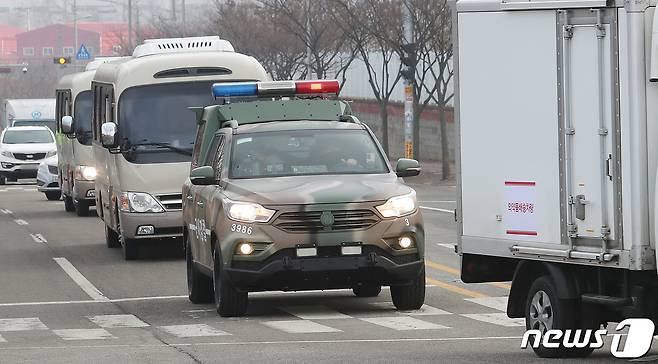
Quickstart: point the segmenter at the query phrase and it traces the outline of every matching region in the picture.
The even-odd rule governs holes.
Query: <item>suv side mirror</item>
[[[211,185],[216,184],[214,169],[210,166],[202,166],[192,170],[190,174],[190,180],[193,185]]]
[[[413,159],[405,159],[403,158],[398,160],[396,167],[396,173],[398,177],[408,177],[417,176],[421,173],[421,168],[419,162]]]
[[[73,126],[73,119],[71,116],[67,115],[62,117],[61,122],[61,129],[64,134],[72,134],[74,129]]]
[[[101,127],[101,141],[102,145],[106,148],[115,148],[118,146],[117,135],[117,125],[112,122],[104,122]]]

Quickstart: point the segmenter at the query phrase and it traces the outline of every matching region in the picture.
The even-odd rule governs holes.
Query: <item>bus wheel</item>
[[[74,205],[75,211],[77,216],[84,217],[88,216],[89,214],[89,204],[87,201],[83,200],[76,200],[74,201]]]
[[[117,248],[121,247],[121,241],[120,243],[118,234],[107,225],[105,225],[105,232],[106,244],[108,248]]]
[[[60,200],[61,196],[61,192],[57,191],[47,191],[49,192],[45,192],[45,197],[46,195],[47,200],[51,201]]]
[[[557,295],[557,289],[549,276],[541,276],[536,279],[531,286],[526,302],[526,326],[527,330],[538,330],[544,334],[549,330],[556,329],[564,330],[577,328],[577,310],[578,306],[575,300],[560,299]],[[557,348],[549,348],[545,347],[541,344],[537,347],[532,347],[536,355],[543,358],[556,358],[568,356],[572,353],[572,349],[564,347],[561,342]]]
[[[124,260],[134,260],[138,259],[138,252],[139,254],[138,245],[138,241],[135,239],[130,239],[125,237],[122,231],[120,223],[118,225],[118,230],[119,240],[121,244]]]

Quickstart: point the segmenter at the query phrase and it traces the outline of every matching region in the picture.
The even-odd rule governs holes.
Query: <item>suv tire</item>
[[[4,176],[0,176],[0,185],[5,185],[6,183],[6,178]]]
[[[72,197],[68,196],[65,195],[64,198],[65,211],[67,212],[71,212],[75,211],[75,206]]]
[[[74,208],[77,216],[84,217],[89,216],[89,202],[84,200],[74,200]]]
[[[398,310],[416,310],[421,308],[424,303],[425,297],[425,268],[423,267],[418,277],[414,280],[412,284],[403,286],[391,286],[390,289],[393,303]]]
[[[248,293],[238,291],[230,281],[226,273],[223,272],[223,265],[219,248],[215,248],[213,255],[214,264],[213,269],[213,281],[216,309],[219,315],[223,317],[237,317],[242,316],[246,313],[248,305]]]
[[[364,286],[355,287],[353,288],[353,292],[355,296],[360,297],[376,297],[380,294],[381,290],[381,285],[362,285]]]
[[[214,302],[213,279],[200,272],[194,264],[193,255],[189,235],[186,239],[185,248],[187,275],[188,296],[190,301],[195,304],[209,303]]]
[[[107,225],[105,225],[105,232],[106,244],[108,248],[117,248],[121,247],[121,242],[120,242],[118,234]]]
[[[47,200],[51,201],[60,200],[61,196],[61,192],[57,191],[47,191],[49,192],[45,192],[45,197],[46,195]]]

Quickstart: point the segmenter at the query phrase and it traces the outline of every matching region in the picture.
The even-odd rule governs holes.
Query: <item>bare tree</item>
[[[356,53],[352,48],[347,36],[337,25],[332,17],[334,3],[330,0],[259,0],[262,5],[268,10],[273,22],[282,30],[290,33],[309,50],[311,57],[310,65],[313,76],[320,79],[327,78],[337,78],[342,80],[341,85],[345,83],[346,77],[346,72],[355,58]]]
[[[379,106],[380,117],[382,124],[382,142],[384,149],[388,154],[389,146],[389,140],[388,107],[390,100],[401,78],[401,63],[392,64],[396,51],[390,40],[396,39],[403,29],[400,19],[400,8],[395,1],[369,0],[333,0],[332,14],[335,21],[347,37],[356,53],[359,60],[363,62],[367,72],[368,83]]]

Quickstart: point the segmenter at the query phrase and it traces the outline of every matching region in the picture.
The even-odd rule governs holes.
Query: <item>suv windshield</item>
[[[39,120],[37,121],[33,120],[15,120],[11,125],[15,127],[20,126],[45,126],[52,130],[54,133],[56,125],[56,124],[54,120]]]
[[[52,143],[53,139],[51,133],[47,130],[7,130],[4,135],[2,143],[7,144],[21,144],[44,143]]]
[[[195,114],[187,107],[206,106],[214,103],[214,99],[209,91],[215,81],[199,82],[174,83],[151,85],[131,88],[122,93],[119,102],[119,121],[121,137],[123,141],[121,147],[127,160],[134,163],[153,163],[190,162],[196,129]]]
[[[92,113],[92,94],[91,89],[87,91],[84,91],[78,94],[75,100],[74,108],[75,122],[75,132],[77,140],[84,145],[91,145],[92,125],[91,119]]]
[[[348,174],[366,174],[389,173],[388,168],[380,152],[371,136],[364,130],[306,130],[304,131],[267,132],[236,135],[233,140],[230,177],[237,179],[267,177],[311,175]]]

